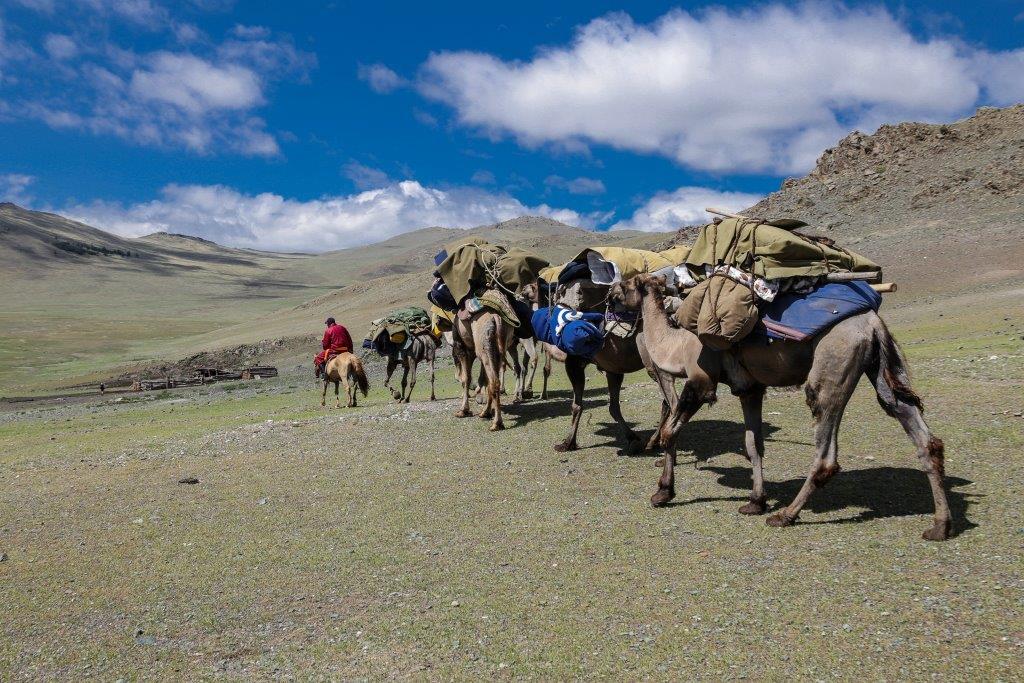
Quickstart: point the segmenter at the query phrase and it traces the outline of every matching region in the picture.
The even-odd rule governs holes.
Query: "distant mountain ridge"
[[[425,304],[425,293],[431,284],[434,254],[444,247],[468,237],[483,237],[495,243],[529,248],[558,263],[596,243],[651,247],[665,236],[627,231],[598,234],[542,217],[528,216],[468,229],[430,227],[408,232],[371,245],[317,254],[288,254],[227,247],[193,236],[159,232],[138,238],[123,238],[52,213],[32,211],[7,203],[0,205],[0,298],[6,305],[0,312],[0,385],[28,386],[37,380],[43,367],[65,382],[66,367],[75,366],[78,378],[114,365],[184,357],[201,350],[261,340],[302,337],[320,328],[324,310],[353,326],[354,334],[388,307]]]

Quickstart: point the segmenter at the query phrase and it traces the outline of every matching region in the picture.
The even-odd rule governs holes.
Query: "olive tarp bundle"
[[[732,265],[755,276],[769,280],[796,277],[819,277],[835,272],[874,272],[882,269],[864,256],[836,246],[830,240],[810,237],[787,229],[752,219],[728,218],[718,223],[704,226],[684,261],[696,279],[704,278],[703,266]]]
[[[703,343],[720,350],[725,350],[748,335],[758,323],[760,316],[755,278],[772,281],[794,278],[817,280],[812,286],[823,283],[827,274],[839,272],[878,272],[880,267],[864,257],[836,246],[831,240],[806,236],[781,226],[744,218],[729,218],[704,227],[685,259],[685,266],[698,284],[687,293],[676,314],[677,323],[698,336]]]
[[[480,288],[492,286],[496,280],[499,288],[518,294],[524,286],[535,281],[540,271],[549,265],[548,261],[529,251],[515,247],[508,249],[477,240],[469,243],[463,243],[453,248],[437,269],[438,274],[447,286],[456,302],[460,302]]]

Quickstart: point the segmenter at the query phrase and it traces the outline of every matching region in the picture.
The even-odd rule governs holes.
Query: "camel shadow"
[[[561,390],[553,391],[549,390],[547,399],[541,401],[538,391],[533,397],[526,399],[520,403],[512,403],[509,395],[502,396],[502,412],[516,419],[513,427],[519,427],[524,426],[534,421],[560,417],[567,420],[566,427],[568,431],[568,419],[571,414],[571,404],[572,394],[571,390]],[[589,410],[601,408],[607,409],[607,401],[596,403],[589,400],[603,395],[607,397],[607,388],[602,387],[584,389],[584,420]]]
[[[683,425],[676,440],[678,451],[678,462],[686,462],[690,457],[696,462],[705,462],[722,454],[743,453],[744,435],[744,425],[740,422],[728,420],[704,419],[689,422]],[[622,446],[618,425],[613,422],[603,421],[595,433],[610,438],[611,442],[607,446]],[[779,431],[779,427],[765,421],[762,428],[766,441],[772,441],[769,437]],[[621,449],[618,454],[634,457],[641,456],[662,455],[658,449],[641,453],[629,453]],[[657,426],[653,428],[637,431],[638,435],[646,442],[655,433]],[[629,423],[635,430],[636,423]]]
[[[815,513],[825,513],[857,508],[861,510],[851,516],[833,520],[798,522],[802,524],[848,524],[893,517],[931,515],[934,511],[934,504],[927,476],[921,469],[908,467],[881,466],[864,469],[841,471],[810,498],[805,509]],[[669,503],[675,507],[705,502],[745,501],[752,486],[751,470],[747,467],[704,466],[699,471],[715,473],[721,486],[742,491],[744,495],[697,498]],[[953,519],[951,537],[977,527],[967,516],[970,507],[981,494],[956,490],[974,483],[967,479],[947,475],[945,480],[950,511]],[[806,480],[801,477],[778,482],[766,478],[765,489],[771,509],[777,509],[791,502]]]

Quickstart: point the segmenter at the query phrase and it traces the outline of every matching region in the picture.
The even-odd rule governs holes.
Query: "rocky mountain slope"
[[[1002,109],[983,108],[970,118],[948,125],[913,123],[883,126],[871,136],[856,131],[822,154],[813,170],[803,178],[785,180],[780,189],[743,213],[764,217],[787,216],[806,220],[813,231],[825,234],[883,264],[888,277],[906,285],[903,296],[931,295],[965,288],[1002,287],[1024,281],[1024,246],[1019,236],[1024,227],[1024,104]],[[683,230],[676,239],[685,242],[692,240],[692,230]]]

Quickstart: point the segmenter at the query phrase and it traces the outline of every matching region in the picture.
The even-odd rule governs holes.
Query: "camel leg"
[[[552,370],[552,358],[550,353],[545,349],[543,353],[545,359],[542,374],[542,386],[541,399],[545,401],[548,397],[547,389],[549,380]]]
[[[513,403],[521,403],[524,397],[525,373],[515,349],[510,354],[512,361],[514,374],[516,378],[516,386],[513,398]]]
[[[411,367],[409,381],[409,389],[405,399],[406,403],[410,402],[412,393],[416,384],[417,370],[418,364],[415,360],[410,360]]]
[[[477,380],[476,393],[476,400],[478,405],[484,405],[485,399],[484,393],[487,382],[486,372],[482,360],[481,365]]]
[[[823,355],[815,360],[805,387],[807,401],[815,420],[815,441],[816,453],[806,481],[792,502],[786,507],[765,519],[768,526],[781,527],[792,525],[814,491],[823,486],[839,471],[837,444],[840,423],[846,406],[855,388],[861,373],[859,369],[850,366],[861,361],[847,350],[846,369],[840,360]]]
[[[657,383],[662,394],[663,399],[661,409],[661,414],[658,427],[645,445],[645,451],[651,451],[658,447],[660,439],[661,429],[665,426],[676,403],[675,381],[673,377],[664,372],[657,370],[648,372]]]
[[[578,449],[577,436],[583,410],[583,400],[586,378],[585,373],[586,361],[576,356],[568,356],[565,362],[566,371],[572,386],[573,396],[571,409],[572,419],[570,432],[564,441],[555,446],[556,452],[564,452]],[[546,386],[547,371],[545,377],[545,388]]]
[[[651,496],[651,505],[657,507],[664,506],[675,497],[674,478],[674,469],[676,461],[676,438],[683,424],[689,421],[707,399],[708,393],[703,383],[689,379],[685,383],[666,423],[660,427],[661,443],[666,452],[663,462],[663,470],[658,483],[658,490]]]
[[[621,411],[620,398],[624,375],[620,373],[606,372],[609,395],[609,412],[618,425],[620,432],[626,442],[626,453],[633,453],[640,452],[643,447],[644,443],[637,434],[633,431],[625,420]]]
[[[539,360],[537,344],[531,339],[524,341],[524,348],[523,363],[528,372],[523,393],[524,398],[533,398],[533,386]]]
[[[915,446],[922,468],[927,474],[932,492],[935,509],[933,525],[921,535],[925,540],[944,541],[950,536],[951,516],[944,485],[944,445],[942,440],[933,435],[924,418],[920,401],[909,387],[909,381],[898,350],[894,347],[890,353],[891,368],[880,371],[876,368],[868,374],[876,389],[879,402],[886,413],[898,420]]]
[[[501,407],[501,376],[505,359],[505,352],[504,345],[500,339],[501,327],[497,322],[491,321],[483,334],[480,358],[484,370],[487,383],[487,404],[480,417],[493,417],[490,431],[496,431],[504,429]]]
[[[472,358],[461,342],[457,342],[459,350],[457,355],[454,353],[455,345],[453,345],[453,357],[456,357],[459,363],[459,368],[462,390],[462,402],[459,409],[455,414],[456,417],[467,417],[472,414],[469,407],[470,399],[470,385],[472,373]]]
[[[759,385],[752,390],[741,395],[740,399],[743,411],[745,427],[745,452],[752,465],[752,474],[753,484],[749,502],[739,509],[739,513],[747,515],[756,515],[763,514],[766,509],[766,496],[764,490],[763,468],[762,464],[764,449],[762,409],[765,388]]]

